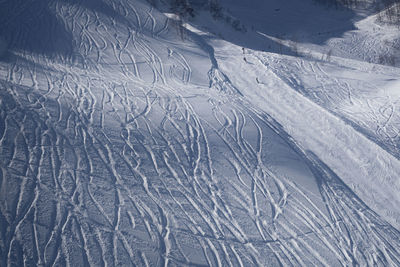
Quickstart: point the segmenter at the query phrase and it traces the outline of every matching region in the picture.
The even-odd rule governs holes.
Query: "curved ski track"
[[[399,113],[397,110],[400,102],[400,98],[397,93],[388,92],[381,88],[382,84],[398,76],[397,72],[388,67],[371,64],[361,64],[354,60],[343,61],[347,64],[334,59],[329,63],[330,59],[325,59],[323,55],[321,60],[303,58],[275,57],[274,55],[262,56],[265,65],[270,67],[275,73],[279,77],[296,90],[350,124],[357,130],[399,159],[400,158],[399,147],[400,134]],[[381,80],[379,86],[373,83],[368,79],[362,79],[369,74],[374,75]],[[337,69],[348,69],[348,75],[344,74]]]
[[[77,48],[70,56],[57,60],[17,51],[13,63],[1,63],[0,144],[0,266],[115,266],[119,265],[158,266],[230,266],[364,265],[400,266],[400,233],[364,205],[323,163],[298,147],[268,115],[252,107],[217,70],[210,72],[211,88],[189,86],[193,67],[183,54],[165,45],[166,56],[155,50],[146,35],[159,40],[172,29],[167,19],[160,23],[153,9],[139,8],[127,0],[111,4],[125,20],[118,21],[78,5],[56,2],[55,10],[70,31],[78,33]],[[274,152],[283,150],[309,172],[309,178],[318,186],[318,192],[313,192],[273,167],[275,158]]]

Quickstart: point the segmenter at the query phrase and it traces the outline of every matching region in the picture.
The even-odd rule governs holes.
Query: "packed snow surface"
[[[194,16],[181,17],[161,1],[127,0],[80,0],[6,1],[0,3],[0,266],[375,266],[400,266],[400,68],[400,32],[396,26],[378,22],[370,4],[351,9],[329,7],[310,0],[264,1],[220,0],[221,9],[217,13],[195,8]]]

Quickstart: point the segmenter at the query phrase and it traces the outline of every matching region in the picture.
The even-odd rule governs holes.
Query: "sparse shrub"
[[[186,32],[184,26],[184,22],[181,16],[180,16],[176,14],[175,13],[176,17],[174,18],[169,20],[169,24],[174,28],[176,29],[179,36],[181,37],[182,41],[184,41],[186,36]]]
[[[396,61],[394,55],[392,54],[382,54],[378,56],[378,63],[384,65],[394,66],[396,65]]]
[[[231,25],[233,26],[233,28],[239,31],[241,29],[240,25],[240,21],[236,19],[236,20],[233,21]]]
[[[383,0],[378,3],[376,7],[378,12],[377,17],[377,21],[381,23],[385,23],[399,25],[400,27],[400,0]]]
[[[209,9],[211,14],[214,19],[219,19],[223,17],[222,11],[222,7],[220,5],[217,1],[211,1],[209,5]]]
[[[194,17],[194,10],[189,1],[187,0],[173,0],[171,4],[171,8],[172,12],[182,18],[193,17]]]

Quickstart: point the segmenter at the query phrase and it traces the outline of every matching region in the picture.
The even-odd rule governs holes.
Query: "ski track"
[[[379,67],[370,66],[366,68],[355,61],[351,62],[346,62],[346,66],[338,60],[333,59],[331,63],[329,60],[324,59],[317,61],[306,57],[302,58],[276,58],[274,55],[262,56],[262,61],[274,71],[274,73],[290,86],[301,93],[305,96],[328,110],[349,123],[358,131],[382,147],[397,158],[400,158],[398,146],[400,135],[399,114],[396,107],[398,106],[400,99],[398,95],[394,95],[385,91],[382,94],[383,89],[367,80],[363,81],[359,79],[350,77],[341,77],[343,74],[337,71],[338,67],[343,66],[348,69],[356,77],[360,74],[370,73],[375,75],[380,79],[384,79],[389,80],[397,75],[383,66]],[[376,91],[376,96],[370,93]]]
[[[192,68],[183,54],[173,48],[161,46],[168,55],[162,55],[151,46],[146,35],[161,40],[169,30],[168,18],[160,24],[151,7],[140,13],[129,1],[121,1],[113,6],[127,24],[81,6],[56,2],[55,9],[69,30],[77,34],[77,48],[71,55],[55,60],[21,51],[15,62],[1,64],[0,153],[0,223],[1,227],[0,250],[1,266],[40,265],[116,266],[121,265],[158,266],[210,265],[215,266],[327,265],[400,266],[400,233],[372,212],[325,166],[310,154],[301,150],[273,119],[246,102],[226,76],[213,66],[209,74],[211,87],[200,88],[204,94],[197,94],[186,85],[191,82]],[[276,143],[296,160],[305,161],[316,179],[322,205],[317,203],[313,193],[271,167],[271,143]],[[386,134],[396,106],[388,104],[379,114],[387,117],[377,131]],[[343,97],[351,101],[351,87],[332,80],[343,89]],[[321,66],[306,65],[316,75],[327,75],[312,70]]]

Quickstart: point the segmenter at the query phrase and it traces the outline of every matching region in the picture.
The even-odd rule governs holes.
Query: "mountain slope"
[[[332,10],[307,0],[300,7],[294,0],[285,6],[273,1],[244,6],[238,1],[221,1],[220,17],[214,20],[207,9],[195,9],[194,18],[175,15],[166,3],[154,1],[59,1],[1,1],[1,37],[8,45],[0,63],[0,266],[46,265],[111,266],[190,266],[369,265],[400,266],[399,197],[399,165],[396,138],[391,135],[397,125],[396,98],[398,68],[364,62],[371,45],[359,46],[356,54],[349,50],[359,38],[349,38],[366,35],[371,25],[385,29],[384,35],[395,34],[391,26],[376,25],[371,15],[362,17],[360,10]],[[328,27],[343,20],[342,28],[334,30]],[[302,12],[312,12],[303,25]],[[315,28],[311,18],[321,23]],[[376,45],[376,51],[385,51]]]

